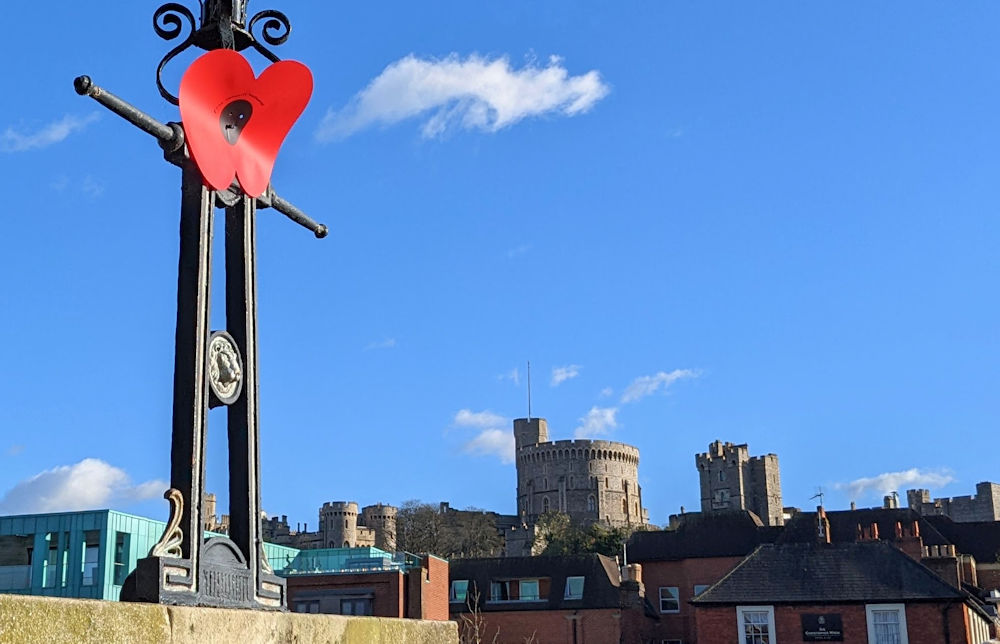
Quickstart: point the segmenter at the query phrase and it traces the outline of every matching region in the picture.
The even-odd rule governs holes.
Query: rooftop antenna
[[[824,506],[824,493],[822,487],[818,487],[818,492],[810,498],[810,500],[814,499],[819,498],[819,502],[820,506]]]
[[[527,404],[528,408],[527,415],[527,419],[530,423],[531,417],[531,391],[530,368],[530,359],[527,363]]]

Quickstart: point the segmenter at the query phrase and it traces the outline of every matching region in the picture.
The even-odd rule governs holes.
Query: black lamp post
[[[260,502],[255,243],[257,209],[271,207],[314,232],[316,237],[326,237],[327,229],[278,196],[270,186],[259,198],[247,196],[236,182],[226,190],[209,189],[187,151],[182,123],[161,123],[82,76],[73,82],[77,93],[91,97],[158,140],[167,161],[182,168],[179,260],[174,372],[170,488],[164,496],[170,501],[170,520],[160,540],[124,582],[121,600],[161,603],[284,610],[287,604],[284,580],[273,573],[262,547]],[[174,104],[179,100],[162,85],[161,72],[169,61],[191,45],[206,50],[225,48],[240,51],[251,47],[273,62],[279,59],[253,36],[258,24],[263,42],[278,46],[287,40],[291,27],[285,15],[273,10],[259,12],[247,21],[246,0],[203,0],[199,27],[190,9],[171,1],[154,12],[154,31],[165,40],[177,39],[188,25],[187,37],[165,55],[157,67],[156,83],[162,97]],[[203,509],[205,471],[205,443],[208,409],[217,406],[227,406],[230,535],[205,539]],[[225,210],[225,274],[226,330],[210,330],[212,243],[216,207]]]

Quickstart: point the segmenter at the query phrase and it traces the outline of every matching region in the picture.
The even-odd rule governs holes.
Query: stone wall
[[[99,644],[131,642],[185,644],[219,644],[233,642],[283,642],[339,644],[458,644],[457,626],[454,622],[286,613],[164,606],[152,604],[135,604],[90,600],[60,599],[0,594],[0,642],[7,644]]]
[[[710,444],[707,452],[696,455],[696,466],[699,472],[702,512],[737,510],[751,510],[767,525],[783,525],[783,503],[780,482],[780,473],[777,455],[773,454],[750,457],[747,444],[735,445],[729,442],[716,441]]]
[[[915,489],[907,490],[906,494],[909,507],[922,515],[942,515],[950,517],[954,522],[966,522],[995,521],[1000,520],[1000,485],[989,482],[979,482],[976,486],[976,494],[942,498],[931,500],[929,491],[925,489]]]
[[[648,515],[642,504],[641,489],[638,483],[639,450],[633,446],[617,442],[597,440],[565,440],[549,442],[530,443],[525,419],[516,419],[515,424],[516,442],[519,446],[516,456],[518,513],[531,524],[547,511],[567,512],[574,521],[582,524],[603,523],[614,526],[643,525],[648,523]],[[545,419],[531,419],[541,427],[545,427]],[[547,431],[538,434],[547,437]]]

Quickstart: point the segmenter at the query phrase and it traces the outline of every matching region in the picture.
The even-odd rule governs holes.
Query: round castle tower
[[[365,526],[374,530],[375,547],[390,552],[396,552],[396,524],[398,510],[395,506],[379,504],[363,507],[362,512],[362,519]]]
[[[319,512],[320,528],[319,532],[323,535],[322,546],[327,548],[356,547],[357,541],[357,531],[358,503],[352,502],[325,502]]]
[[[549,441],[546,420],[541,418],[514,419],[517,479],[517,497],[518,513],[530,524],[535,523],[539,516],[549,511],[566,512],[576,523],[589,524],[600,522],[615,527],[648,524],[648,514],[642,504],[638,475],[639,449],[623,443],[599,440],[573,440]]]

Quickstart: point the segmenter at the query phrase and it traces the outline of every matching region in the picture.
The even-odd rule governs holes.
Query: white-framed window
[[[905,614],[905,608],[903,604],[870,604],[866,607],[866,613],[869,644],[908,644]]]
[[[519,599],[522,601],[536,601],[540,599],[539,594],[539,583],[537,579],[532,579],[528,580],[520,580],[519,585]]]
[[[679,587],[659,587],[659,607],[661,613],[676,613],[680,612],[679,592]]]
[[[571,576],[566,578],[566,582],[564,595],[564,599],[582,599],[584,587],[585,577],[581,576]]]
[[[693,587],[693,595],[696,596],[700,594],[710,586],[707,584],[695,584]]]
[[[737,630],[740,644],[777,644],[775,637],[774,611],[772,606],[737,606],[737,617],[738,621]]]
[[[467,580],[453,580],[451,584],[449,600],[451,602],[465,602],[467,597],[467,593],[469,581]]]

